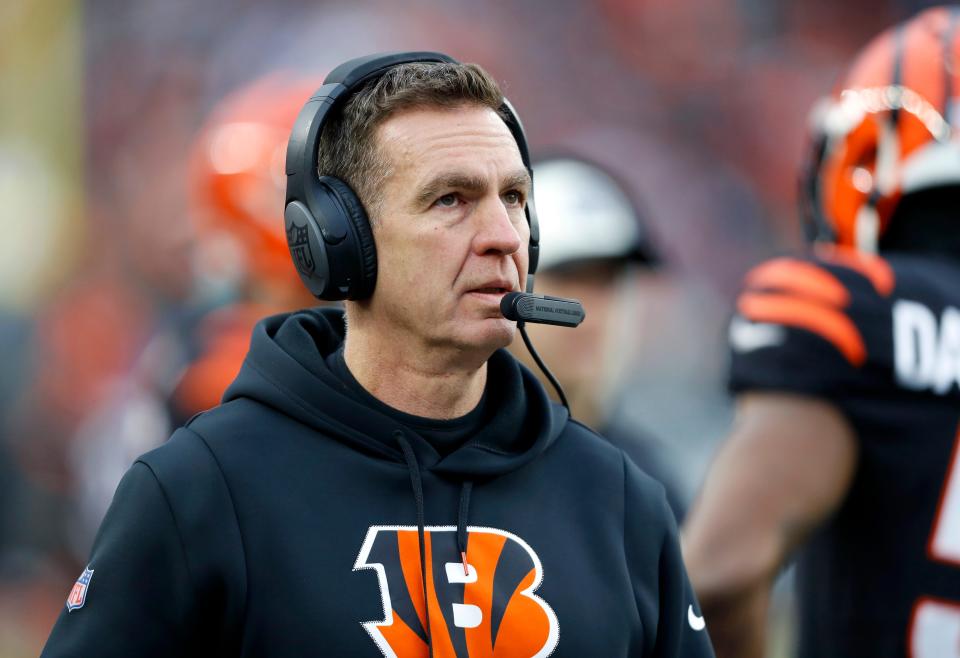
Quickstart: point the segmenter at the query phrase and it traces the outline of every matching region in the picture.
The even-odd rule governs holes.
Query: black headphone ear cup
[[[375,286],[377,273],[377,258],[376,249],[368,216],[359,199],[350,187],[340,179],[328,176],[321,176],[320,181],[333,191],[345,210],[357,237],[357,245],[359,254],[360,278],[356,286],[349,296],[350,299],[363,299],[372,295]]]
[[[321,230],[309,209],[301,201],[293,200],[286,206],[284,216],[287,244],[294,264],[302,282],[313,295],[319,299],[328,299],[330,292],[331,277],[329,257]]]

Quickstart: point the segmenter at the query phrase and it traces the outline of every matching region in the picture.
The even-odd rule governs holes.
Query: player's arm
[[[817,398],[781,393],[752,392],[738,396],[736,421],[731,435],[720,448],[699,496],[685,522],[682,535],[684,556],[690,578],[708,623],[718,658],[756,658],[764,655],[767,602],[771,584],[792,550],[818,525],[839,507],[849,488],[856,470],[857,444],[850,424],[834,405]]]

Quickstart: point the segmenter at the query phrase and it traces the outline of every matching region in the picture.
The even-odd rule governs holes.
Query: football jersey
[[[826,398],[845,415],[855,432],[859,447],[857,471],[850,489],[839,510],[817,530],[800,552],[797,573],[800,613],[800,654],[803,658],[912,656],[918,658],[960,658],[960,465],[956,461],[960,413],[960,263],[902,254],[882,258],[833,249],[807,258],[778,258],[762,264],[749,273],[730,328],[731,360],[730,387],[735,392],[770,390]]]

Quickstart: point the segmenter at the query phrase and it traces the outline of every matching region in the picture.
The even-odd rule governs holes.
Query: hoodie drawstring
[[[418,538],[426,624],[426,633],[429,655],[432,658],[433,650],[430,626],[429,605],[427,582],[427,570],[425,552],[425,510],[423,488],[419,464],[415,454],[409,442],[403,433],[397,429],[393,435],[400,446],[409,472],[417,510]],[[456,540],[463,566],[465,579],[469,574],[466,552],[467,546],[467,529],[470,498],[473,485],[472,481],[464,481],[462,485],[458,511]]]
[[[468,577],[468,567],[466,554],[467,534],[467,521],[469,509],[470,494],[472,489],[473,483],[469,481],[464,481],[462,486],[460,500],[458,515],[457,534],[457,545],[461,557],[464,570],[464,576]]]
[[[417,510],[417,517],[420,561],[423,590],[426,626],[425,630],[430,658],[433,656],[432,641],[430,626],[429,602],[426,573],[425,546],[425,525],[424,498],[419,465],[413,450],[403,433],[398,430],[393,433],[403,452],[410,476]]]

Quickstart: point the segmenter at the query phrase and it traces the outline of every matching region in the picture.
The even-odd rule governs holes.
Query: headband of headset
[[[372,293],[376,270],[375,252],[363,212],[358,200],[354,209],[350,201],[342,199],[344,190],[354,198],[347,185],[341,181],[318,175],[319,144],[324,125],[365,83],[395,66],[415,62],[458,63],[453,58],[441,53],[424,51],[378,54],[350,60],[335,68],[306,103],[297,118],[288,143],[286,162],[287,186],[285,204],[286,229],[291,255],[304,282],[313,293],[322,299],[360,299]],[[369,258],[372,262],[372,274],[365,275],[359,263],[351,270],[352,262],[347,264],[347,270],[358,273],[352,278],[373,279],[355,287],[350,285],[330,286],[331,272],[337,269],[333,249],[328,253],[327,246],[349,242],[348,238],[359,238],[361,251],[365,240],[369,242]],[[529,151],[521,122],[509,102],[505,98],[500,112],[516,142],[524,164],[532,175]],[[531,276],[536,270],[539,246],[539,230],[531,191],[526,206],[526,215],[530,227],[529,270]],[[319,221],[313,219],[336,212],[363,216],[363,226],[357,227],[359,236],[350,236],[342,227],[352,225]]]

